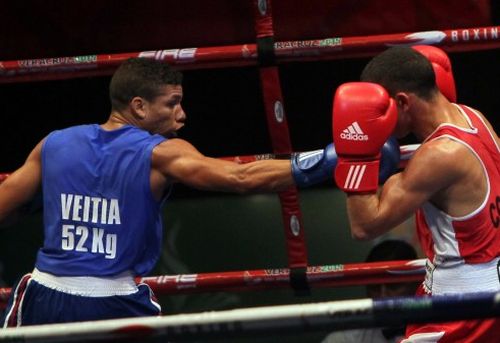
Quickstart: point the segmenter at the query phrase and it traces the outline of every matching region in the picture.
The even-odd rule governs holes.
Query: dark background
[[[37,58],[238,44],[255,42],[251,1],[215,0],[86,1],[81,3],[42,0],[4,3],[0,12],[0,61]],[[164,254],[154,274],[210,272],[214,271],[287,267],[287,263],[279,205],[275,197],[258,195],[250,197],[209,194],[177,186],[165,212],[165,245]],[[371,1],[321,0],[273,0],[276,40],[294,40],[487,26],[499,24],[498,1],[404,0]],[[257,67],[185,71],[183,107],[188,116],[187,126],[178,134],[191,142],[203,153],[210,156],[223,156],[268,153],[272,151],[263,108],[262,95]],[[0,84],[1,145],[0,172],[10,172],[19,167],[33,147],[52,130],[83,123],[105,122],[110,110],[107,92],[109,76],[68,80],[10,84]],[[356,80],[369,57],[318,62],[291,63],[279,65],[281,82],[293,149],[297,151],[321,148],[331,142],[331,105],[333,92],[340,83]],[[310,265],[361,262],[372,243],[352,242],[348,232],[342,193],[335,191],[331,181],[310,190],[301,191],[301,205],[305,222]],[[459,102],[481,110],[500,132],[499,50],[482,51],[449,53],[454,71]],[[363,295],[363,289],[352,291],[320,291],[309,298],[297,298],[289,291],[254,294],[210,294],[195,296],[162,297],[162,304],[166,313],[186,312],[282,303],[336,299]],[[0,260],[4,265],[4,279],[9,284],[32,268],[35,252],[41,241],[41,218],[39,214],[27,218],[15,227],[0,233]],[[319,335],[313,338],[289,338],[288,342],[318,341]],[[414,143],[411,137],[400,143]]]
[[[87,1],[79,3],[49,0],[4,3],[0,12],[0,61],[20,59],[142,51],[146,50],[239,44],[255,42],[251,1],[214,0],[209,2],[192,0],[176,1]],[[367,1],[276,0],[272,2],[276,41],[405,32],[486,26],[498,23],[498,6],[496,1],[479,0],[463,1],[429,0]],[[271,152],[271,147],[264,114],[257,67],[238,68],[185,71],[183,106],[188,116],[188,126],[179,133],[207,155],[219,156]],[[19,166],[34,145],[52,130],[70,125],[105,121],[110,110],[107,94],[109,76],[68,80],[14,84],[0,84],[2,123],[0,172],[13,170]],[[280,71],[285,105],[294,151],[321,148],[331,141],[331,101],[333,92],[340,83],[356,80],[368,58],[360,58],[318,62],[281,64]],[[456,78],[459,101],[479,109],[498,127],[499,98],[497,88],[499,72],[498,50],[450,54]]]

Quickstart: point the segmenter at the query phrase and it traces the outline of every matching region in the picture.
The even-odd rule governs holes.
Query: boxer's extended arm
[[[194,188],[205,190],[235,192],[239,193],[256,192],[268,192],[284,190],[294,184],[291,169],[290,160],[265,160],[244,164],[239,164],[214,158],[207,157],[201,154],[194,146],[182,139],[170,139],[160,144],[154,149],[152,162],[153,170],[164,176],[166,182],[180,182]]]
[[[450,148],[450,143],[439,140],[424,144],[415,154],[403,172],[396,174],[389,178],[378,194],[349,194],[347,200],[347,209],[351,227],[352,236],[357,239],[364,240],[372,239],[385,233],[409,218],[422,204],[432,198],[436,193],[441,191],[466,176],[466,169],[456,162],[463,160],[463,152],[455,145]]]
[[[19,169],[14,172],[0,184],[0,225],[7,225],[16,220],[18,216],[22,214],[22,206],[28,203],[35,195],[40,188],[41,184],[41,152],[42,142],[40,142],[32,151],[23,165]]]

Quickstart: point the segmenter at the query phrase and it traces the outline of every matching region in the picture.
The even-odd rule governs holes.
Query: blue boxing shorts
[[[148,285],[144,284],[137,285],[129,272],[115,277],[67,277],[55,276],[35,269],[33,273],[23,276],[13,289],[2,322],[2,327],[11,327],[42,324],[72,322],[146,316],[156,316],[161,314],[161,309]]]

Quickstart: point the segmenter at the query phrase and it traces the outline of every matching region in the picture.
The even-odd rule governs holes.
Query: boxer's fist
[[[338,157],[338,161],[335,171],[335,179],[339,188],[349,192],[373,192],[377,190],[380,161],[380,150],[393,132],[397,119],[397,111],[395,103],[382,86],[367,82],[354,82],[341,85],[336,92],[333,103],[333,139]]]
[[[415,50],[423,55],[431,62],[436,78],[436,84],[443,95],[451,102],[456,102],[457,99],[455,83],[450,60],[445,51],[437,47],[428,45],[417,45],[412,47]]]
[[[291,160],[292,174],[297,186],[301,187],[305,187],[319,183],[330,179],[337,162],[337,155],[333,144],[330,144],[324,149],[293,154]]]
[[[337,164],[337,155],[333,144],[329,144],[325,149],[311,151],[299,153],[294,153],[291,158],[291,162],[292,174],[296,184],[299,187],[306,187],[330,180]],[[392,137],[382,146],[379,179],[380,184],[385,182],[387,178],[397,171],[400,163],[400,148],[396,139]]]

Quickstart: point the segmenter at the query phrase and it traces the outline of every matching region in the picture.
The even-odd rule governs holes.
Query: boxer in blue
[[[133,58],[124,62],[113,75],[110,85],[111,114],[105,124],[81,125],[52,132],[35,147],[24,164],[0,185],[0,222],[6,222],[43,187],[44,243],[38,254],[33,272],[24,276],[13,290],[3,323],[3,327],[126,317],[159,315],[161,310],[148,285],[136,285],[133,278],[148,274],[154,266],[161,252],[162,230],[162,207],[172,183],[181,182],[196,189],[243,193],[281,191],[293,185],[304,186],[330,178],[336,162],[335,150],[331,144],[327,149],[295,156],[291,160],[268,160],[242,164],[206,157],[186,141],[179,138],[168,138],[184,126],[186,116],[181,105],[183,96],[182,75],[164,63],[147,59]],[[387,153],[389,170],[398,162],[398,143],[388,143]]]

